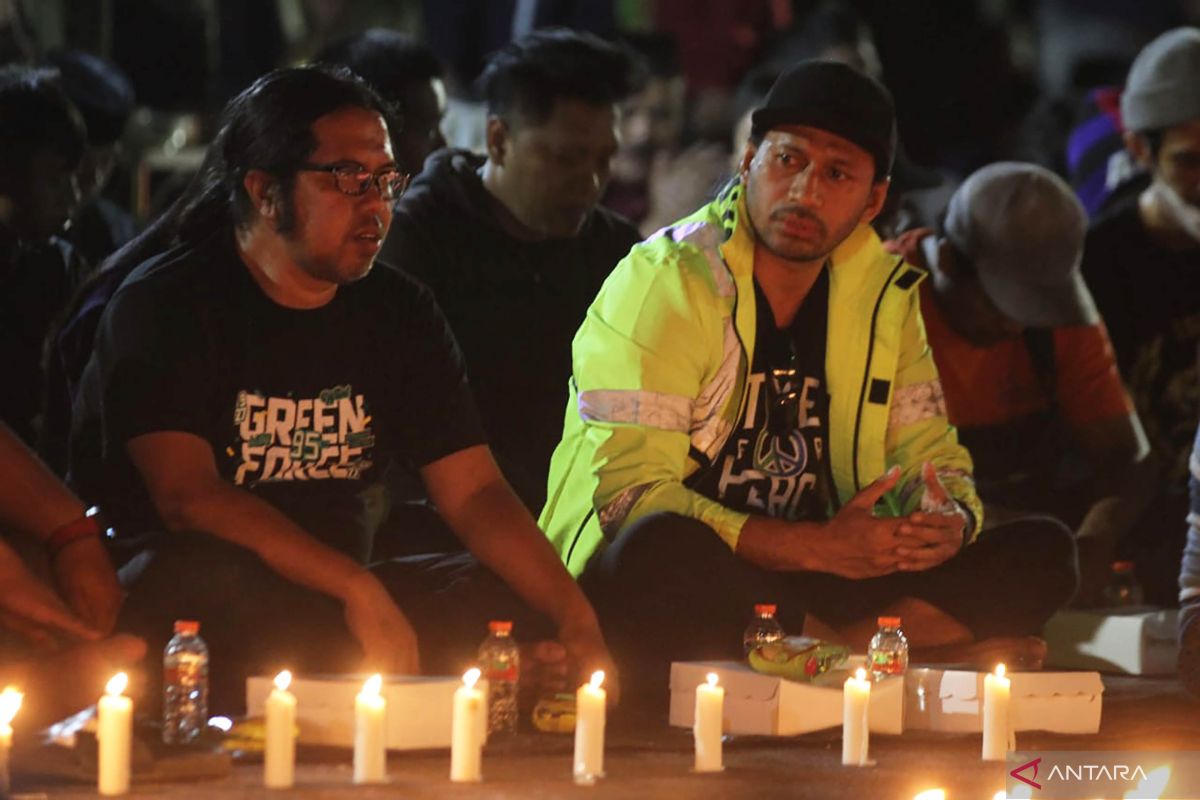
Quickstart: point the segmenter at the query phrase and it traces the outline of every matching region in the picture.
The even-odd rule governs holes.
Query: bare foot
[[[108,680],[118,671],[128,670],[137,664],[145,654],[146,646],[141,639],[127,635],[117,635],[104,640],[81,643],[31,662],[23,662],[5,670],[0,680],[17,686],[25,695],[21,711],[14,723],[16,727],[33,730],[68,716],[94,703],[101,695]]]
[[[1020,637],[997,637],[972,642],[914,649],[910,655],[913,662],[936,664],[966,664],[983,671],[992,671],[998,663],[1004,663],[1009,670],[1038,670],[1042,668],[1047,652],[1046,641],[1034,636]]]

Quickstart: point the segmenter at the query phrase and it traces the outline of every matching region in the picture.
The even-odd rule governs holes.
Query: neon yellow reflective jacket
[[[746,397],[756,329],[752,228],[741,223],[745,210],[740,184],[733,182],[712,203],[633,248],[607,279],[573,341],[573,375],[562,437],[551,462],[546,503],[538,521],[573,576],[581,574],[590,559],[632,521],[655,512],[673,512],[706,522],[733,549],[748,514],[729,509],[685,486],[686,478],[715,460],[740,417]],[[830,400],[828,454],[837,496],[842,504],[894,464],[903,467],[901,482],[886,500],[895,513],[908,513],[921,502],[921,464],[931,460],[950,493],[974,515],[973,533],[979,530],[984,516],[971,479],[972,462],[947,419],[942,392],[920,314],[917,287],[926,274],[885,251],[871,227],[861,224],[831,256],[826,372]]]

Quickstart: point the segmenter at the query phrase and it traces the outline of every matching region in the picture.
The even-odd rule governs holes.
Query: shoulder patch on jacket
[[[913,287],[924,275],[924,271],[910,265],[907,269],[898,276],[893,282],[896,287],[902,290],[907,290]]]
[[[890,381],[878,378],[874,378],[871,382],[868,394],[868,401],[874,404],[882,405],[887,403],[890,387]]]

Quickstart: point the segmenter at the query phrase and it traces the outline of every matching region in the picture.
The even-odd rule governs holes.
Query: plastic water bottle
[[[490,621],[489,634],[479,648],[478,659],[483,676],[488,680],[489,691],[488,702],[488,735],[516,734],[518,710],[519,654],[517,643],[511,638],[512,621]]]
[[[877,620],[878,630],[871,640],[868,649],[867,665],[873,680],[879,680],[885,677],[903,675],[908,666],[908,642],[901,628],[901,617],[879,617]]]
[[[744,654],[748,656],[751,651],[763,645],[781,640],[785,635],[782,627],[775,617],[777,605],[771,604],[755,604],[754,609],[754,616],[745,631],[743,639],[744,649]]]
[[[163,741],[169,744],[183,744],[197,739],[205,729],[207,721],[208,681],[208,648],[199,635],[199,622],[181,620],[174,623],[174,635],[164,650],[163,665],[164,674]]]
[[[1107,607],[1127,607],[1144,605],[1144,597],[1142,588],[1136,578],[1134,562],[1129,561],[1117,561],[1112,564],[1109,584],[1104,591],[1105,599]]]

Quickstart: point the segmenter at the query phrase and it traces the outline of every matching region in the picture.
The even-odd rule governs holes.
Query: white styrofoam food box
[[[386,723],[386,745],[389,750],[405,750],[449,748],[451,740],[453,694],[462,683],[459,677],[390,676],[385,678],[380,694],[387,700]],[[297,699],[296,719],[300,743],[352,747],[354,740],[355,698],[361,690],[367,676],[297,676],[288,689]],[[247,711],[250,716],[262,716],[268,694],[274,687],[274,677],[248,677],[246,688]]]
[[[671,669],[670,725],[689,728],[693,725],[695,689],[711,671],[719,676],[719,684],[725,688],[724,729],[726,733],[749,735],[794,735],[841,726],[843,717],[843,685],[851,670],[844,668],[821,675],[811,684],[757,673],[744,663],[729,661],[674,662]],[[900,734],[903,730],[903,680],[890,677],[872,686],[869,714],[869,728],[873,733]],[[850,662],[851,667],[862,662],[861,658]]]
[[[1014,731],[1037,730],[1060,733],[1096,733],[1099,729],[1104,687],[1099,674],[1094,672],[1015,672],[1008,675],[1011,680],[1011,718]],[[981,732],[983,691],[985,672],[910,667],[905,676],[905,729],[955,732]]]
[[[1139,675],[1166,675],[1176,673],[1178,652],[1177,641],[1178,610],[1140,607],[1123,611],[1114,609],[1094,610],[1066,610],[1055,615],[1046,624],[1044,636],[1048,646],[1047,664],[1052,667],[1097,670],[1103,672]]]

